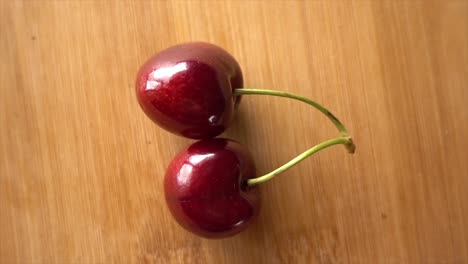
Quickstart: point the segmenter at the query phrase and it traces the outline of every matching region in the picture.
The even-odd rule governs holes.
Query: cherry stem
[[[243,88],[239,89],[235,89],[234,92],[235,96],[242,95],[268,95],[293,99],[303,102],[312,106],[327,116],[337,128],[341,135],[340,137],[328,140],[317,145],[304,152],[295,158],[273,171],[265,175],[255,178],[247,180],[247,186],[252,186],[266,181],[281,173],[291,167],[313,154],[332,145],[343,144],[347,148],[348,152],[353,153],[355,152],[355,146],[348,132],[342,123],[327,109],[318,103],[305,97],[285,92],[272,90],[256,89],[246,89]]]
[[[253,186],[262,183],[269,180],[275,176],[281,173],[305,159],[315,153],[321,150],[334,145],[341,144],[347,145],[353,143],[350,137],[341,136],[341,137],[336,138],[325,141],[311,148],[285,164],[271,172],[260,177],[254,178],[247,180],[247,186]]]

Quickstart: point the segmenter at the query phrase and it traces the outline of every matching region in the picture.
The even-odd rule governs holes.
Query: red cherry
[[[337,144],[343,144],[351,154],[355,152],[355,146],[344,125],[325,107],[305,97],[285,92],[260,89],[247,89],[243,87],[243,79],[240,67],[234,58],[222,49],[211,44],[198,42],[174,46],[160,52],[147,61],[139,70],[136,82],[136,92],[139,104],[147,115],[159,125],[169,131],[189,138],[205,140],[195,143],[178,154],[167,169],[164,183],[166,200],[172,214],[181,225],[190,231],[201,236],[212,238],[231,236],[245,229],[258,213],[260,200],[256,185],[267,181],[308,157],[321,150]],[[289,98],[303,102],[315,108],[327,116],[339,130],[340,136],[323,142],[307,150],[288,162],[267,174],[256,178],[254,164],[247,150],[237,142],[226,139],[212,139],[227,128],[232,120],[234,111],[242,95],[265,95]]]
[[[136,92],[139,104],[147,115],[156,123],[170,132],[194,139],[205,139],[214,137],[222,133],[231,123],[236,105],[239,103],[240,97],[234,94],[232,90],[243,87],[243,79],[240,66],[232,56],[220,47],[208,43],[194,42],[173,46],[162,51],[150,58],[139,70],[136,81]]]
[[[168,167],[164,183],[166,201],[172,214],[181,226],[192,232],[201,236],[211,238],[219,238],[233,235],[245,229],[252,221],[258,213],[260,200],[259,193],[257,187],[247,187],[246,180],[255,177],[255,169],[253,161],[248,151],[242,145],[235,141],[221,138],[215,138],[197,142],[180,152],[173,160]]]

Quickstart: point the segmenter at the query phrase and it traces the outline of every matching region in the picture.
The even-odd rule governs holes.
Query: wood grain
[[[0,1],[0,263],[468,263],[468,13],[468,1],[409,1]],[[171,135],[154,125],[141,111],[135,99],[133,83],[137,69],[150,55],[173,44],[194,40],[208,41],[222,46],[236,57],[243,68],[246,87],[283,90],[310,97],[329,107],[348,127],[358,147],[356,155],[349,155],[340,146],[324,151],[262,186],[263,207],[259,219],[245,232],[226,240],[205,240],[192,235],[176,225],[165,206],[161,184],[166,166],[174,154],[192,141]],[[336,131],[327,119],[306,105],[283,99],[247,95],[243,100],[234,125],[223,135],[245,143],[254,155],[259,173],[268,172],[316,143],[336,135]]]

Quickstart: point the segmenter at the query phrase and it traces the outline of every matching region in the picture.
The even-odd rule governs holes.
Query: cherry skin
[[[171,212],[179,224],[188,230],[198,235],[209,238],[221,238],[234,235],[245,229],[258,214],[260,202],[258,187],[250,187],[246,186],[246,180],[255,177],[255,169],[253,161],[247,149],[237,142],[232,140],[220,138],[214,138],[196,142],[180,152],[170,163],[165,176],[164,185],[166,201]]]
[[[160,126],[173,133],[193,139],[206,139],[214,137],[222,133],[232,121],[235,109],[241,97],[234,95],[233,90],[243,86],[243,79],[240,67],[236,60],[227,52],[218,46],[201,42],[194,42],[173,46],[161,51],[155,55],[142,65],[137,75],[136,84],[136,94],[140,105],[148,117]]]

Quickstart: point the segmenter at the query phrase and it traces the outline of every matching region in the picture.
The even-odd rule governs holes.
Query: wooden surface
[[[172,2],[126,1],[6,1],[0,1],[0,263],[468,263],[468,1],[236,1]],[[326,105],[347,125],[358,147],[356,155],[349,155],[340,146],[322,152],[262,186],[263,207],[257,221],[245,232],[226,240],[209,240],[198,238],[180,228],[171,217],[163,199],[162,181],[165,168],[175,153],[192,141],[171,135],[154,125],[139,108],[134,93],[135,72],[146,59],[159,50],[174,44],[193,40],[208,41],[222,46],[237,58],[243,69],[246,87],[282,90],[308,96]],[[284,99],[258,96],[245,96],[234,124],[224,135],[244,142],[253,153],[259,173],[268,172],[314,144],[337,135],[336,130],[324,116],[303,104]]]

